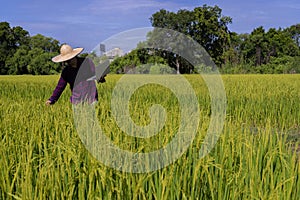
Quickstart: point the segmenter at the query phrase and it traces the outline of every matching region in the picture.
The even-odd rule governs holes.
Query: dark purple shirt
[[[52,105],[59,99],[67,84],[69,83],[72,94],[70,100],[72,104],[76,104],[84,102],[90,103],[90,104],[98,100],[98,94],[95,81],[87,81],[87,79],[95,75],[95,67],[92,61],[88,58],[85,59],[77,57],[77,67],[75,68],[70,66],[66,66],[63,70],[57,85],[52,95],[49,99]]]

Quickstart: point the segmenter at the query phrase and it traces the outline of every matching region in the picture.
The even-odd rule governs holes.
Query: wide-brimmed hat
[[[70,45],[66,44],[65,44],[61,46],[60,50],[60,54],[52,58],[52,61],[57,63],[59,62],[63,62],[69,60],[73,58],[82,52],[84,48],[75,48],[73,49]]]

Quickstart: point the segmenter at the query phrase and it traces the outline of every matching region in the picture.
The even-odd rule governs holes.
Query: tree
[[[213,59],[215,63],[219,66],[224,63],[222,56],[226,49],[229,45],[230,32],[228,28],[228,24],[232,23],[232,19],[227,16],[222,16],[222,9],[217,6],[212,7],[205,5],[202,7],[198,7],[194,9],[195,17],[194,27],[195,33],[190,36],[203,46]]]
[[[14,53],[14,38],[9,23],[5,22],[0,22],[0,74],[6,74],[8,70],[8,69],[6,66],[6,59]]]
[[[28,74],[27,66],[30,62],[30,56],[28,56],[29,49],[30,48],[26,46],[23,46],[19,47],[12,57],[10,57],[7,59],[6,64],[8,68],[9,69],[7,73],[10,74],[18,75],[23,74]]]
[[[300,24],[295,24],[297,25],[292,25],[292,26],[286,29],[286,31],[294,41],[299,48],[300,48]]]
[[[205,5],[202,7],[197,7],[192,11],[184,10],[180,10],[176,13],[170,12],[163,9],[156,13],[154,13],[150,19],[152,26],[162,28],[171,29],[182,33],[189,36],[203,46],[204,48],[209,54],[213,59],[216,64],[220,66],[224,61],[222,57],[229,43],[229,31],[227,25],[232,22],[232,18],[221,15],[222,10],[217,6],[212,7]],[[167,56],[169,61],[175,58],[175,66],[177,69],[181,68],[181,72],[187,73],[191,70],[186,68],[192,67],[189,65],[184,66],[184,60],[176,55],[172,55],[169,53],[161,53]],[[162,42],[164,39],[162,37]]]
[[[231,32],[230,35],[229,40],[229,44],[226,49],[223,53],[222,59],[223,59],[224,66],[230,66],[228,67],[236,66],[244,62],[244,57],[242,53],[242,45],[244,40],[249,36],[246,34],[238,34],[234,32]]]
[[[59,70],[58,65],[54,63],[50,62],[51,56],[54,56],[53,52],[57,52],[55,54],[59,51],[59,42],[55,39],[38,34],[32,37],[30,37],[29,33],[20,26],[13,27],[11,28],[8,22],[0,22],[0,74],[26,74],[30,73],[35,74],[43,74],[54,73],[55,70]]]
[[[271,28],[266,32],[262,26],[253,30],[249,36],[244,39],[246,40],[241,41],[241,53],[245,56],[245,60],[249,63],[253,63],[256,66],[260,66],[260,65],[269,63],[272,57],[293,56],[299,56],[299,48],[293,40],[291,36],[286,30]]]
[[[29,32],[23,29],[22,27],[18,26],[17,27],[13,27],[12,30],[14,47],[15,49],[23,45],[28,46],[29,44],[30,39]]]
[[[264,51],[262,50],[265,50],[267,46],[267,42],[265,34],[265,31],[263,27],[261,26],[257,28],[250,34],[249,40],[250,38],[250,42],[254,47],[254,52],[255,52],[253,56],[254,56],[255,60],[255,66],[263,64],[263,57]],[[248,55],[251,56],[253,55]]]
[[[30,46],[32,49],[35,48],[39,48],[46,52],[59,52],[59,41],[50,37],[46,37],[40,34],[38,34],[36,35],[31,37],[30,42]]]
[[[45,52],[38,48],[37,48],[30,50],[29,54],[31,57],[30,63],[27,65],[27,69],[30,74],[36,75],[40,75],[57,74],[60,70],[60,65],[57,63],[53,63],[50,58],[56,55],[56,53],[50,52]]]

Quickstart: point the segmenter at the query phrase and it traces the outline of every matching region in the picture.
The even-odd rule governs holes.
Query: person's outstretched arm
[[[55,89],[53,92],[51,97],[46,101],[46,105],[51,105],[55,103],[59,98],[64,90],[67,84],[67,82],[61,77],[63,76],[61,76]]]

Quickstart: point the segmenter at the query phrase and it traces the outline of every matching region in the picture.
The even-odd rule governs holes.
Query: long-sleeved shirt
[[[90,104],[98,100],[98,94],[95,81],[87,81],[87,79],[95,75],[95,67],[92,61],[88,58],[85,59],[77,57],[77,67],[75,68],[70,66],[66,66],[63,70],[61,74],[60,78],[55,89],[52,94],[52,95],[49,99],[53,105],[59,98],[67,85],[69,83],[72,94],[70,100],[72,104],[76,104],[84,102],[90,103]]]

